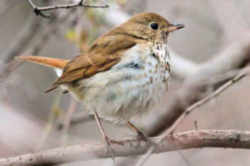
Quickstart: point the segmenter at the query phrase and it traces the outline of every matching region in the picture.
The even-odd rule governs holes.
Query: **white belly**
[[[152,51],[148,50],[140,51],[137,46],[132,49],[133,50],[128,51],[120,62],[109,70],[104,72],[98,73],[92,77],[87,79],[81,80],[79,84],[80,86],[74,87],[69,87],[70,90],[77,99],[81,101],[85,109],[91,113],[95,111],[104,119],[119,123],[123,123],[125,122],[134,116],[149,111],[154,105],[159,104],[160,100],[167,90],[167,80],[169,77],[169,73],[164,66],[160,65],[157,59],[151,55]]]

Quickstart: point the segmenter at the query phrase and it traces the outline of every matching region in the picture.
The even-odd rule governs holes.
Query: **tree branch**
[[[85,1],[83,0],[79,0],[78,2],[70,4],[53,5],[44,7],[39,7],[32,2],[32,0],[28,0],[28,1],[32,7],[34,11],[35,14],[38,15],[45,17],[49,17],[41,12],[46,11],[47,11],[59,9],[66,9],[79,7],[96,8],[107,8],[110,6],[106,4],[104,5],[93,5],[85,4]]]
[[[157,147],[154,153],[159,153],[179,150],[195,148],[213,147],[228,148],[233,148],[250,149],[250,131],[223,130],[196,130],[194,131],[188,131],[166,136],[162,142]],[[58,148],[36,153],[27,154],[15,157],[0,159],[0,166],[8,166],[10,165],[15,166],[32,166],[41,165],[58,164],[67,162],[80,161],[92,160],[98,158],[109,158],[112,156],[111,152],[107,151],[105,144],[81,144],[83,145],[78,145]],[[135,155],[140,155],[146,152],[148,148],[148,144],[142,141],[134,140],[124,140],[122,145],[118,144],[112,145],[113,150],[116,157],[125,157]],[[159,141],[159,137],[154,137],[156,138],[152,138],[155,142]]]
[[[228,81],[212,93],[204,98],[195,103],[187,108],[183,113],[172,125],[167,131],[167,135],[173,133],[183,120],[193,111],[205,104],[219,95],[234,84],[241,80],[243,78],[250,74],[250,67],[246,67],[246,68],[241,70],[237,75]]]
[[[223,92],[228,88],[248,75],[249,75],[250,71],[250,67],[247,67],[241,71],[234,77],[224,84],[211,94],[207,96],[199,101],[188,107],[173,123],[162,135],[161,137],[163,137],[159,140],[159,144],[167,135],[172,135],[175,131],[177,128],[189,114],[195,110],[211,100],[222,93]],[[151,146],[145,155],[140,159],[136,165],[137,166],[142,166],[155,150],[156,148],[155,146]]]

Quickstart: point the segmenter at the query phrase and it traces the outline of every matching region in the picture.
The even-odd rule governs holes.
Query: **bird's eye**
[[[158,28],[158,24],[153,22],[153,23],[150,24],[150,26],[153,30],[157,30]]]

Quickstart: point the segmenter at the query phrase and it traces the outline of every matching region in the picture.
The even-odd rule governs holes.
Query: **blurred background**
[[[50,20],[35,15],[28,1],[12,0],[1,0],[0,5],[0,86],[0,158],[9,157],[56,147],[81,143],[103,141],[100,135],[94,120],[84,113],[84,108],[67,94],[63,94],[60,89],[47,94],[43,93],[56,78],[55,72],[49,68],[27,63],[17,64],[12,61],[15,56],[22,55],[34,55],[64,58],[71,58],[83,52],[96,37],[125,20],[130,16],[137,13],[148,11],[158,13],[172,22],[185,24],[185,29],[170,36],[169,44],[174,51],[185,58],[199,64],[207,61],[216,56],[218,52],[225,48],[231,43],[238,40],[241,36],[242,27],[249,27],[250,21],[250,13],[249,9],[250,1],[246,0],[222,0],[218,2],[214,0],[205,1],[195,0],[186,1],[180,0],[111,0],[105,1],[97,0],[88,2],[92,4],[111,4],[109,9],[93,9],[81,8],[66,10],[59,10],[45,13],[51,15]],[[246,78],[226,91],[222,95],[203,106],[186,118],[183,124],[179,127],[179,131],[194,129],[194,122],[197,121],[198,129],[229,129],[250,130],[249,120],[250,94],[249,78]],[[205,148],[153,155],[145,165],[148,166],[154,164],[160,165],[185,166],[212,165],[243,166],[250,165],[250,152],[246,150]],[[105,123],[105,129],[110,136],[117,139],[136,135],[126,127]],[[166,96],[166,105],[168,100],[180,87],[184,80],[172,78],[169,84],[169,92]],[[46,5],[68,3],[73,1],[59,0],[33,0],[38,5]],[[92,165],[111,163],[112,159],[83,162],[81,164]],[[134,120],[142,129],[146,119],[150,119],[150,115]],[[160,112],[165,106],[163,105],[155,109],[154,113]],[[70,125],[69,120],[77,122]]]

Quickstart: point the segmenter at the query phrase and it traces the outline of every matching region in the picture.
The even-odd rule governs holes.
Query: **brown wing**
[[[115,34],[107,34],[98,39],[90,48],[86,54],[76,57],[68,63],[65,67],[62,75],[54,84],[55,87],[60,84],[69,83],[77,80],[86,78],[90,77],[99,72],[101,72],[107,70],[120,61],[122,54],[123,51],[127,49],[132,47],[136,44],[134,40],[128,39],[130,40],[126,39],[124,35],[118,35],[114,33]]]

